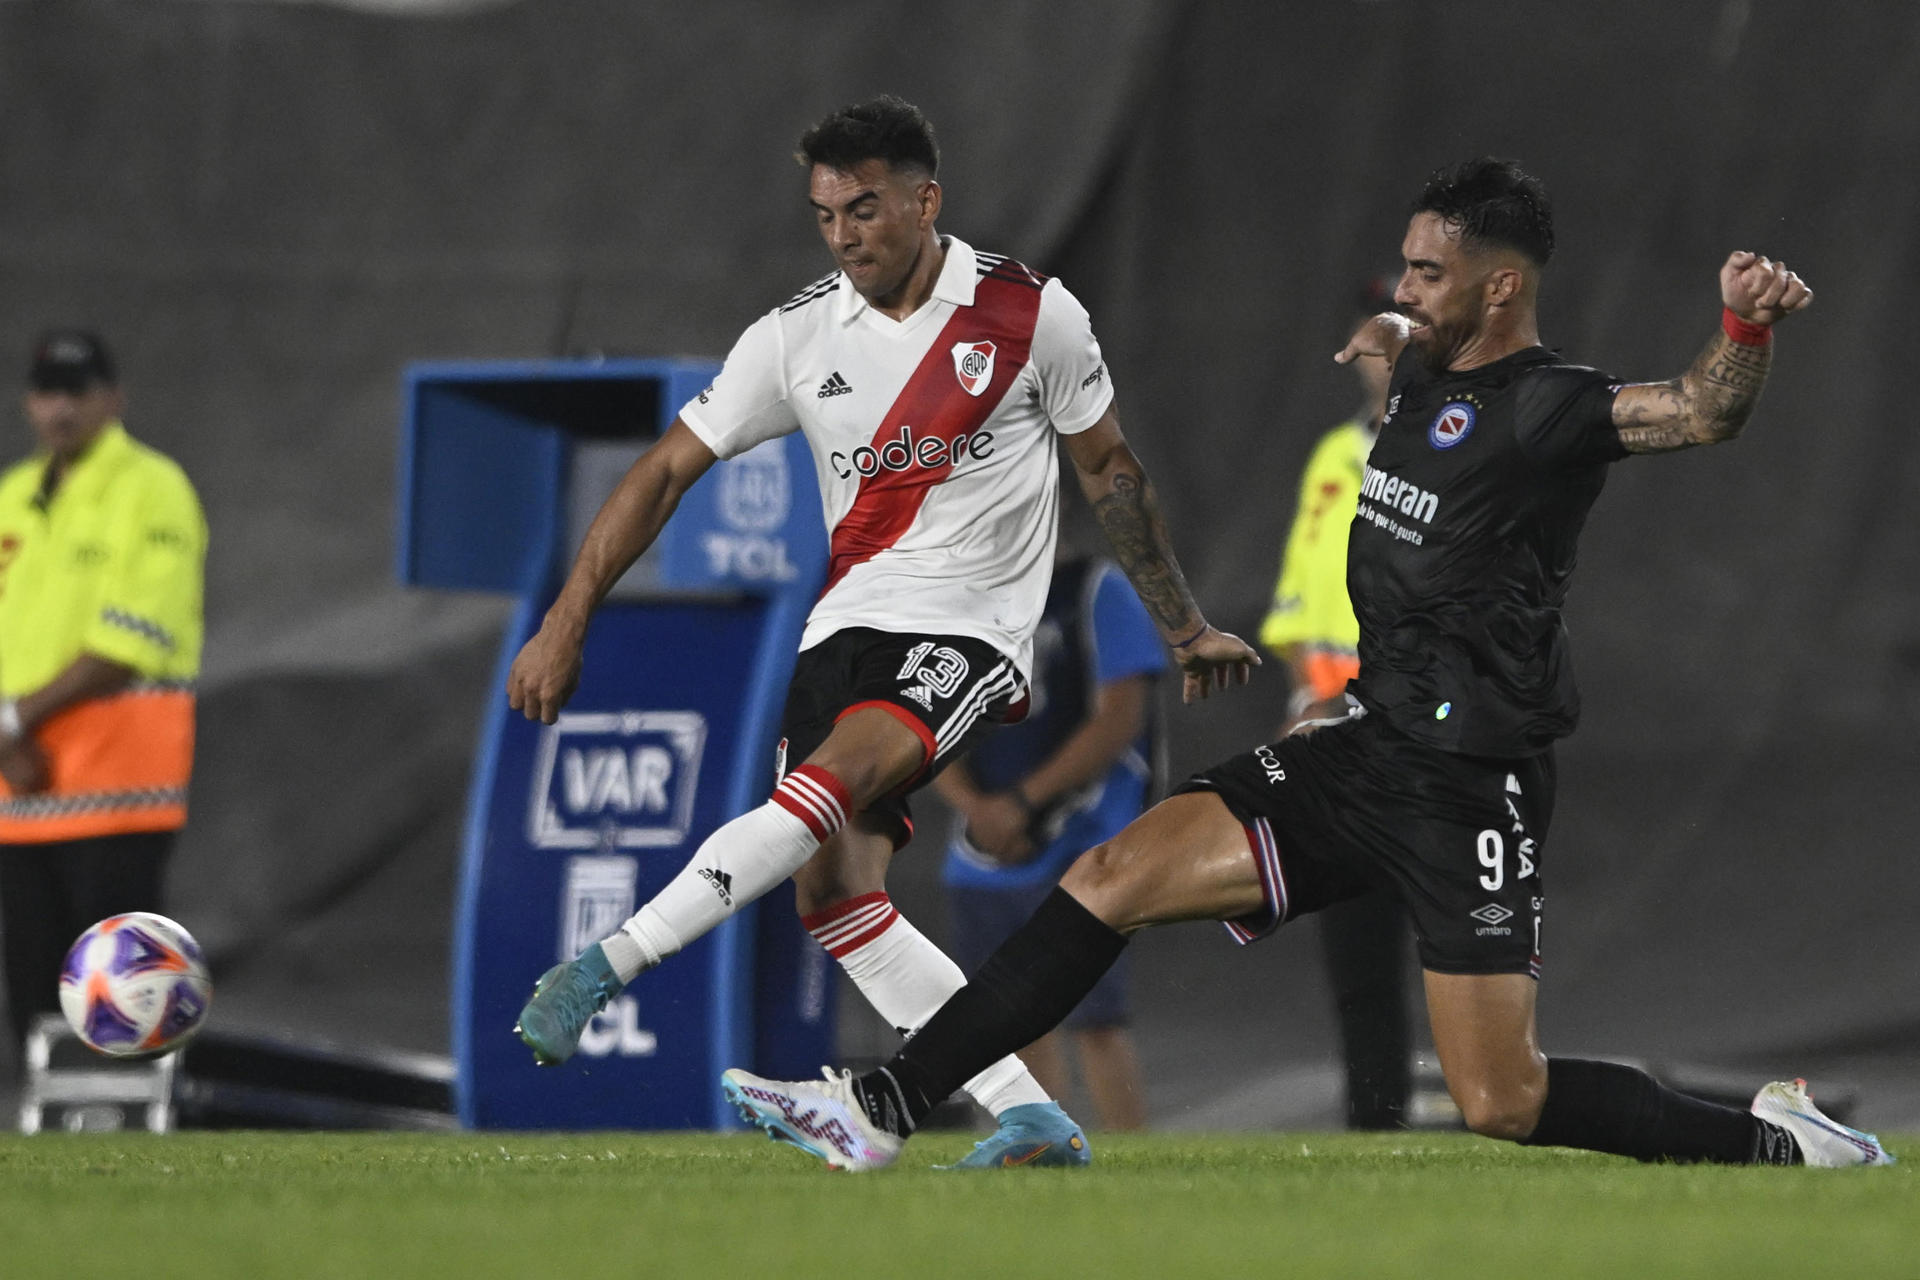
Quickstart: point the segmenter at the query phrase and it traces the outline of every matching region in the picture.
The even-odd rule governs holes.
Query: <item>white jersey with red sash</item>
[[[797,429],[805,432],[814,459],[831,540],[828,579],[801,639],[803,650],[846,628],[860,626],[901,633],[956,634],[982,639],[1030,671],[1032,637],[1045,603],[1056,538],[1057,436],[1091,427],[1107,409],[1114,393],[1086,311],[1058,281],[949,237],[942,271],[929,301],[898,323],[874,310],[841,273],[826,277],[758,321],[739,338],[714,383],[680,411],[689,428],[723,460]]]

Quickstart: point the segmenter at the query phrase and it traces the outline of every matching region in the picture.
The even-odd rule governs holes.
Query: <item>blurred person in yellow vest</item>
[[[0,927],[10,1021],[18,1039],[38,1012],[58,1009],[57,986],[64,953],[78,933],[100,918],[128,910],[159,910],[165,864],[185,816],[194,737],[194,684],[200,665],[206,524],[195,491],[177,463],[130,437],[121,421],[123,398],[113,358],[98,334],[62,329],[44,334],[33,349],[23,407],[38,446],[31,456],[0,474]]]
[[[1261,645],[1287,663],[1292,693],[1283,733],[1312,720],[1345,716],[1347,681],[1358,674],[1358,626],[1346,587],[1348,539],[1368,458],[1384,417],[1390,371],[1384,359],[1369,356],[1351,363],[1360,384],[1361,401],[1354,414],[1321,437],[1310,456],[1300,482],[1297,511],[1287,539],[1272,602],[1260,632]],[[1394,279],[1387,278],[1364,287],[1358,299],[1362,317],[1390,308]]]
[[[1352,362],[1363,396],[1355,414],[1326,433],[1315,446],[1301,478],[1296,515],[1288,537],[1271,607],[1260,631],[1260,644],[1288,664],[1291,692],[1288,712],[1277,737],[1310,728],[1317,722],[1347,716],[1346,683],[1359,673],[1358,627],[1346,586],[1348,541],[1366,465],[1385,413],[1390,369],[1382,357],[1360,357]],[[1410,926],[1400,905],[1387,894],[1375,893],[1342,902],[1318,914],[1318,936],[1337,1007],[1345,1069],[1346,1123],[1353,1129],[1392,1129],[1406,1125],[1411,1085],[1411,1027],[1409,1010]],[[1362,290],[1359,316],[1390,309],[1395,278],[1389,277]]]

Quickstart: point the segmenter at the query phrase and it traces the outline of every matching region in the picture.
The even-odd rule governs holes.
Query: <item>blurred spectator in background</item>
[[[178,464],[128,436],[114,361],[100,337],[88,331],[45,333],[33,349],[23,407],[39,448],[0,476],[0,919],[10,1020],[18,1041],[38,1012],[58,1010],[57,984],[64,953],[78,934],[98,919],[128,910],[158,910],[164,869],[177,831],[184,825],[193,747],[194,682],[200,662],[206,524],[194,490]]]
[[[1348,539],[1366,462],[1381,425],[1391,370],[1383,358],[1366,356],[1351,362],[1363,389],[1356,414],[1324,434],[1311,455],[1301,480],[1297,511],[1286,545],[1271,607],[1259,634],[1263,646],[1287,663],[1291,692],[1289,710],[1277,736],[1283,737],[1316,720],[1346,716],[1346,683],[1358,673],[1358,627],[1346,589]],[[1409,924],[1397,900],[1377,892],[1332,906],[1319,914],[1318,932],[1336,1000],[1346,1071],[1347,1124],[1354,1129],[1395,1129],[1406,1124],[1410,1081],[1410,1038],[1408,1004]],[[1391,308],[1395,280],[1390,275],[1364,288],[1344,333],[1366,316]]]
[[[952,953],[970,974],[1035,910],[1079,853],[1109,838],[1142,812],[1158,779],[1163,742],[1155,689],[1167,660],[1157,630],[1124,575],[1108,561],[1065,554],[1058,560],[1035,640],[1031,712],[1025,721],[999,730],[936,779],[933,787],[957,812],[944,866],[952,926]],[[1070,1042],[1099,1128],[1137,1130],[1147,1122],[1144,1093],[1131,1035],[1124,966],[1115,965],[1057,1030],[1019,1052],[1036,1079],[1056,1099],[1068,1096]]]

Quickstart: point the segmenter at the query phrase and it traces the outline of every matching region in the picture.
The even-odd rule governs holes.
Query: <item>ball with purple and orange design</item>
[[[101,1054],[123,1058],[153,1057],[175,1050],[201,1028],[211,1005],[211,980],[200,946],[185,928],[169,918],[145,911],[112,916],[88,928],[68,950],[58,987],[62,1012],[79,1039]]]

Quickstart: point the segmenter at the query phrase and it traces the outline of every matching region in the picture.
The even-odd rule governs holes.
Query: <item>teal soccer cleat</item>
[[[1029,1167],[1082,1167],[1090,1164],[1090,1149],[1083,1131],[1056,1102],[1017,1105],[1001,1113],[996,1131],[978,1143],[968,1155],[945,1170]]]
[[[575,959],[552,967],[538,979],[533,995],[520,1014],[514,1030],[533,1051],[537,1064],[546,1066],[562,1064],[575,1053],[580,1037],[591,1018],[625,987],[616,974],[598,942]]]

